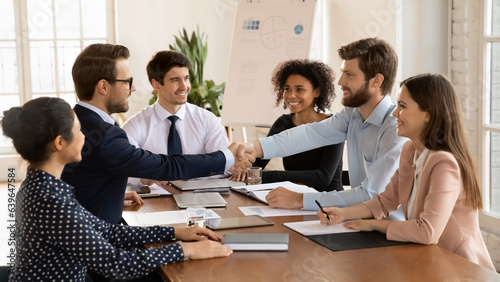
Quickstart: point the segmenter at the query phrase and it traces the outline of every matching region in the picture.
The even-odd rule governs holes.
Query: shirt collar
[[[174,115],[174,114],[172,114],[166,110],[157,102],[153,105],[153,108],[157,115],[159,116],[160,120],[164,120],[168,118],[169,116]],[[175,113],[175,115],[179,117],[180,120],[183,120],[185,118],[186,112],[186,107],[184,103],[179,110]]]
[[[90,104],[80,101],[78,101],[77,104],[90,110],[91,110],[99,115],[105,122],[110,124],[114,126],[115,122],[111,117],[111,116],[102,110]]]
[[[423,164],[427,155],[429,151],[427,148],[419,155],[421,156],[417,156],[417,151],[415,150],[414,158],[413,162],[413,166],[416,167],[415,173],[418,174],[420,173],[423,167]]]
[[[379,102],[375,109],[372,112],[365,122],[367,122],[380,127],[383,123],[388,111],[392,105],[392,101],[389,95],[385,95],[383,99]]]

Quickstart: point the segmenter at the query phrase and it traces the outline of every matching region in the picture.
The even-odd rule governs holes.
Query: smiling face
[[[422,138],[422,134],[430,119],[429,113],[421,110],[418,105],[411,97],[410,93],[404,84],[400,89],[397,102],[397,107],[393,113],[393,114],[397,119],[398,124],[397,129],[397,134],[400,136],[409,138],[416,144],[423,144]]]
[[[111,87],[110,94],[106,102],[106,109],[109,114],[116,113],[127,112],[129,108],[129,98],[134,91],[136,90],[134,85],[132,84],[131,89],[129,82],[120,81],[116,81],[111,83]],[[127,59],[119,59],[116,64],[117,70],[117,80],[127,80],[132,78],[129,62]]]
[[[181,106],[187,102],[187,98],[190,91],[191,87],[189,79],[189,68],[185,67],[174,67],[165,74],[162,86],[158,81],[153,79],[153,86],[158,94],[159,104],[172,114],[174,114]]]
[[[338,82],[343,92],[342,100],[341,101],[344,106],[351,107],[359,107],[363,105],[368,102],[371,97],[371,95],[368,90],[369,81],[365,81],[365,74],[359,69],[358,58],[350,60],[345,60],[342,62],[341,69],[342,74]]]
[[[283,96],[285,103],[292,113],[300,113],[306,111],[314,111],[314,106],[315,104],[314,99],[319,96],[319,89],[314,89],[310,81],[306,78],[300,75],[290,75],[287,79],[285,83],[285,92]]]

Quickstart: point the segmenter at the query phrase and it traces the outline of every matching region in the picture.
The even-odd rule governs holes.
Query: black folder
[[[356,249],[370,248],[390,246],[406,244],[409,244],[409,242],[403,242],[387,240],[386,238],[386,234],[376,231],[372,231],[370,232],[359,232],[345,233],[329,234],[306,236],[311,240],[333,251],[351,250]]]

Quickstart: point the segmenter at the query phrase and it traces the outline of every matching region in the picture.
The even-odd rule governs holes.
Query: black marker
[[[329,216],[323,209],[323,208],[320,203],[316,200],[315,201],[316,203],[319,207],[322,212],[326,214],[326,216],[329,221],[331,220]]]

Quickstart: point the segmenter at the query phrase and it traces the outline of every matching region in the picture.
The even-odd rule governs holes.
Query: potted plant
[[[190,38],[184,27],[179,36],[175,36],[175,41],[173,45],[169,45],[170,50],[173,50],[181,52],[187,56],[192,63],[192,67],[189,71],[190,78],[191,90],[187,100],[188,102],[209,110],[213,112],[216,116],[220,116],[220,112],[222,105],[222,100],[225,88],[225,82],[219,85],[215,84],[214,80],[203,80],[203,70],[205,61],[207,57],[208,51],[205,34],[200,34],[198,26],[196,33],[193,31]],[[157,98],[156,93],[153,93],[153,99],[152,97],[149,104],[153,104]]]

